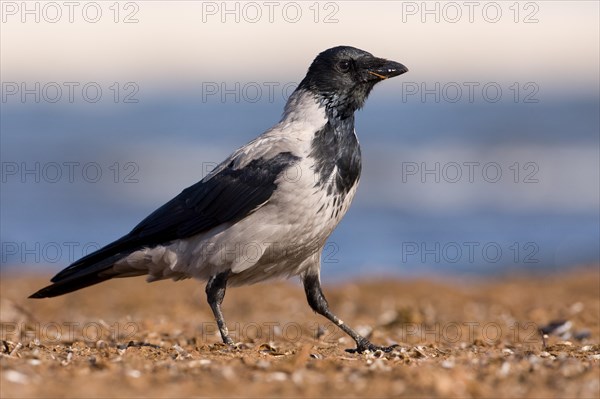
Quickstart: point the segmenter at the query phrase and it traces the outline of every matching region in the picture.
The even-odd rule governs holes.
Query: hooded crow
[[[276,277],[301,276],[310,308],[337,325],[355,341],[357,352],[390,348],[376,346],[347,325],[331,312],[322,291],[320,281],[320,257],[326,241],[348,209],[356,191],[361,171],[361,153],[354,127],[354,113],[362,107],[370,92],[378,82],[407,72],[407,68],[399,63],[376,57],[365,51],[347,46],[338,46],[321,52],[311,64],[305,77],[287,101],[281,121],[261,135],[236,151],[199,182],[187,188],[135,226],[130,233],[73,263],[51,279],[52,284],[34,293],[30,298],[43,298],[61,295],[114,278],[147,275],[148,280],[195,278],[206,281],[207,300],[213,312],[224,343],[232,345],[221,309],[226,287],[254,283]]]

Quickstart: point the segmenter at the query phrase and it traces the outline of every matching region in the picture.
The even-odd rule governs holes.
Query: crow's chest
[[[361,156],[359,144],[353,129],[343,132],[333,130],[329,126],[325,126],[322,130],[316,133],[311,144],[311,151],[309,155],[313,177],[313,196],[319,199],[314,209],[316,213],[316,220],[320,220],[323,224],[326,235],[330,234],[349,208],[357,188],[361,172]]]
[[[361,155],[359,143],[353,129],[338,130],[328,124],[324,128],[314,134],[311,144],[311,150],[309,156],[313,162],[313,171],[315,175],[315,187],[325,191],[329,197],[339,197],[337,201],[342,201],[357,184],[361,173]]]

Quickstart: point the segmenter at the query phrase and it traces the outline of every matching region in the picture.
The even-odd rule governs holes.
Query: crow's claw
[[[357,345],[357,347],[352,349],[346,349],[346,352],[351,353],[363,353],[367,351],[374,352],[380,350],[385,353],[390,353],[400,345],[396,344],[389,346],[378,346],[373,344],[369,342],[365,342]]]

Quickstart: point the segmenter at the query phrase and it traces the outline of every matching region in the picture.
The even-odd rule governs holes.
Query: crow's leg
[[[230,273],[231,272],[227,271],[212,276],[207,283],[206,288],[207,299],[216,320],[223,342],[227,345],[234,345],[233,341],[230,337],[224,319],[221,309],[221,305],[225,295],[227,280]]]
[[[357,333],[356,331],[347,325],[329,310],[328,304],[323,294],[321,287],[319,275],[305,275],[303,278],[304,287],[308,302],[312,309],[319,314],[324,316],[340,328],[354,340],[357,346],[356,349],[347,349],[347,351],[352,353],[356,352],[361,353],[367,350],[373,351],[377,350],[381,350],[385,352],[391,352],[395,346],[385,347],[377,346],[373,344],[366,338]]]

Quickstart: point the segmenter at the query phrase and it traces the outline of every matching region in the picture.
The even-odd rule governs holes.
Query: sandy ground
[[[600,268],[595,266],[546,277],[517,276],[491,280],[468,280],[440,283],[426,280],[353,282],[324,287],[332,309],[346,322],[380,344],[400,344],[392,353],[351,354],[344,351],[354,344],[326,320],[310,311],[298,282],[267,283],[228,290],[223,308],[237,348],[224,347],[220,342],[201,284],[194,281],[147,283],[141,278],[112,281],[62,297],[42,300],[25,299],[27,295],[46,284],[48,278],[17,276],[3,273],[1,281],[0,397],[259,397],[270,396],[339,397],[378,396],[443,397],[600,397]],[[544,343],[538,330],[544,326],[550,333]],[[559,320],[553,332],[548,323]]]

